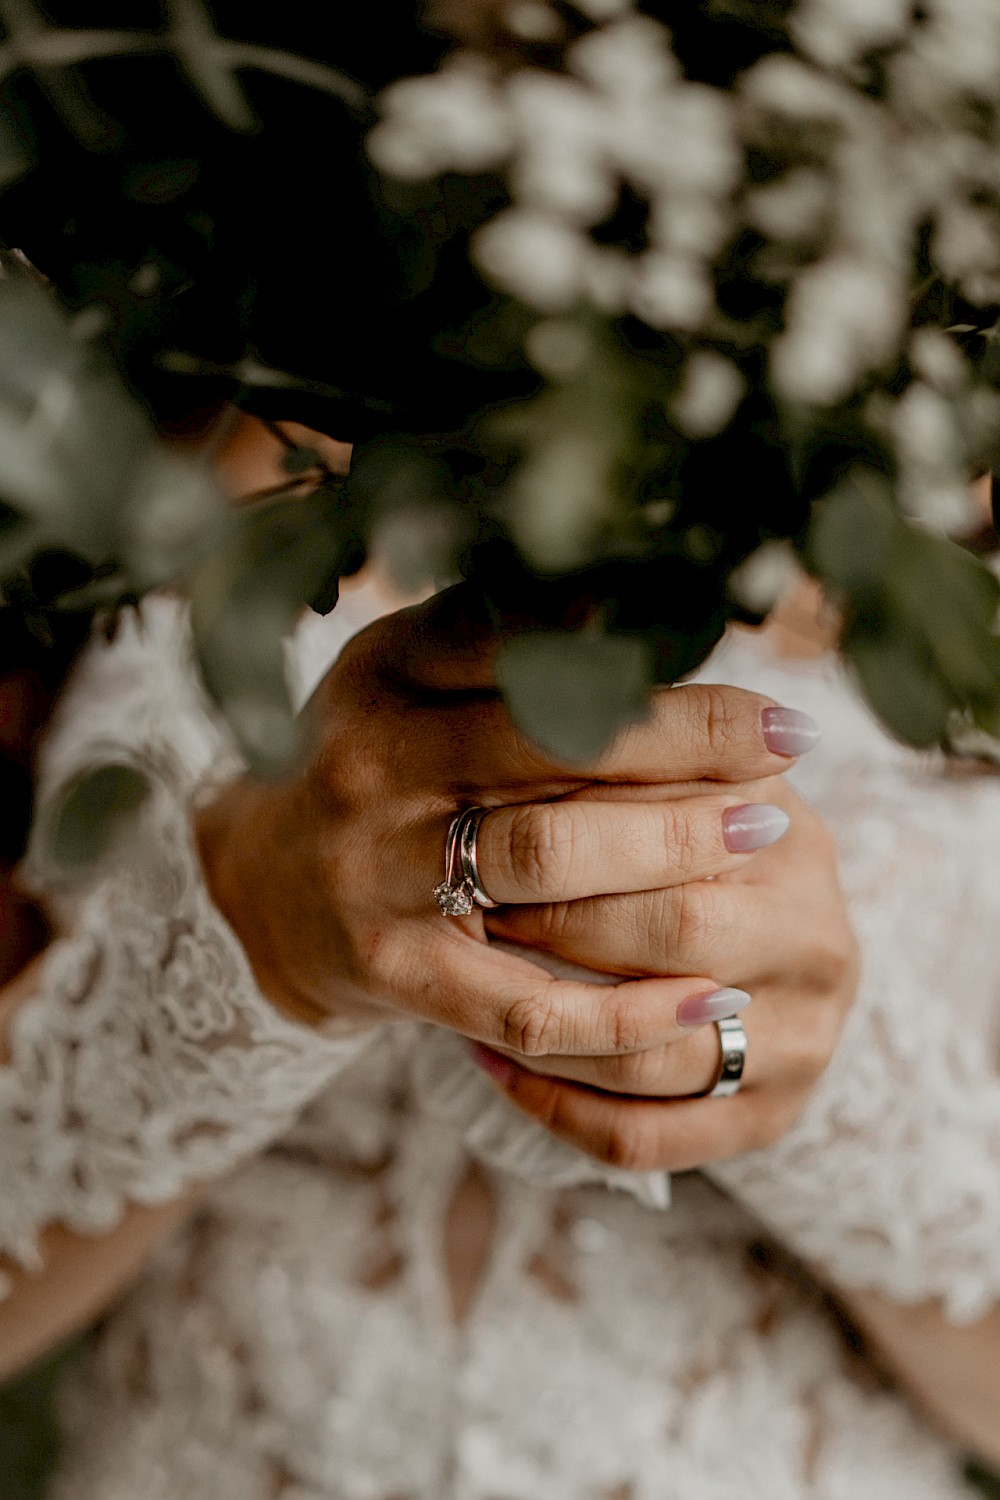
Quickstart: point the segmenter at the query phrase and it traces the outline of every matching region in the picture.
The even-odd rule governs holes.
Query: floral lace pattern
[[[919,755],[889,740],[856,698],[841,668],[833,662],[798,670],[767,658],[758,647],[733,643],[712,665],[712,676],[783,698],[817,715],[826,732],[822,747],[796,767],[793,779],[829,822],[838,839],[842,881],[861,946],[862,976],[858,999],[834,1059],[795,1127],[772,1148],[711,1169],[712,1179],[742,1200],[803,1258],[823,1267],[836,1284],[877,1289],[902,1302],[941,1298],[948,1316],[959,1323],[979,1316],[1000,1299],[1000,871],[1000,776],[949,766],[938,753]]]
[[[208,897],[190,834],[190,803],[208,773],[220,774],[233,764],[203,707],[171,626],[171,607],[161,603],[146,629],[128,622],[114,648],[95,648],[61,714],[71,731],[52,736],[40,786],[41,817],[75,775],[109,757],[140,765],[154,784],[144,814],[148,827],[108,867],[74,909],[70,935],[52,945],[41,964],[35,997],[13,1015],[9,1036],[10,1059],[0,1070],[0,1250],[26,1267],[38,1267],[37,1233],[56,1220],[82,1232],[104,1232],[119,1222],[127,1202],[167,1202],[196,1180],[214,1177],[249,1156],[288,1127],[302,1107],[364,1044],[363,1039],[332,1039],[283,1018],[259,993],[242,948]],[[35,850],[36,881],[45,878]]]
[[[416,1028],[405,1024],[385,1034],[313,1105],[292,1133],[215,1190],[198,1219],[161,1253],[141,1286],[115,1311],[65,1400],[67,1444],[57,1500],[350,1500],[730,1500],[855,1500],[860,1493],[923,1500],[968,1500],[956,1454],[845,1348],[816,1291],[779,1273],[752,1217],[696,1176],[677,1179],[670,1212],[656,1212],[597,1185],[557,1191],[475,1164],[453,1125],[427,1115],[415,1098],[410,1064]]]

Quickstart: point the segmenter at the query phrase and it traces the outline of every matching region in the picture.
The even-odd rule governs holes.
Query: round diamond
[[[449,916],[464,916],[470,914],[474,907],[474,901],[470,885],[467,881],[457,886],[444,882],[434,888],[433,894],[442,912]]]

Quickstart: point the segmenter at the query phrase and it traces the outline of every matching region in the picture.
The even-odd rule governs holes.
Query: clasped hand
[[[243,942],[263,989],[277,1005],[303,1020],[361,1027],[408,1017],[451,1028],[471,1040],[475,1057],[516,1105],[589,1154],[624,1168],[682,1170],[765,1146],[790,1126],[831,1055],[855,986],[855,946],[838,886],[832,836],[780,775],[814,739],[806,718],[742,689],[688,684],[656,693],[648,721],[624,731],[599,762],[583,771],[554,764],[516,731],[492,682],[493,636],[470,619],[462,589],[376,622],[349,643],[312,700],[314,752],[302,772],[284,784],[237,781],[202,816],[198,833],[213,896]],[[430,893],[441,877],[446,831],[458,809],[489,806],[479,837],[479,869],[497,910],[444,918]],[[720,1041],[712,1021],[742,1008],[749,1046],[743,1090],[731,1100],[702,1097],[717,1073]],[[615,982],[555,977],[510,943],[560,956]]]

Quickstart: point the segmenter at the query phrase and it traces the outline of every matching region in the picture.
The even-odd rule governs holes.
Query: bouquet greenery
[[[331,608],[339,579],[378,551],[407,585],[467,577],[506,633],[498,682],[523,729],[559,757],[585,761],[643,707],[651,685],[676,679],[704,658],[730,619],[762,620],[798,562],[823,582],[841,612],[843,649],[872,705],[898,736],[923,746],[1000,734],[1000,584],[956,537],[971,529],[967,482],[993,466],[1000,430],[1000,4],[984,0],[530,0],[429,7],[379,0],[347,19],[318,20],[305,2],[273,7],[256,23],[229,0],[170,0],[88,6],[87,24],[24,0],[0,2],[0,233],[7,244],[0,298],[0,570],[8,624],[41,640],[57,638],[61,622],[171,584],[189,590],[203,675],[256,767],[281,766],[298,743],[284,688],[282,639],[303,605]],[[356,445],[349,478],[331,475],[313,450],[288,443],[288,484],[233,513],[217,495],[205,457],[166,448],[163,430],[234,407],[316,428]]]

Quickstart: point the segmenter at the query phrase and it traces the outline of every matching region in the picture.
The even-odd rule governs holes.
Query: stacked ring
[[[469,915],[476,905],[487,910],[499,905],[484,890],[479,872],[477,844],[479,825],[489,808],[473,807],[464,810],[453,819],[447,833],[445,847],[445,880],[434,888],[433,894],[442,913],[448,916],[460,917]]]

